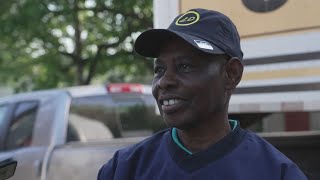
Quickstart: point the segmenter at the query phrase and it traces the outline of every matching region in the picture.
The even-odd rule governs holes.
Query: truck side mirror
[[[15,172],[17,164],[17,161],[10,158],[3,161],[0,161],[0,180],[5,180],[13,176]]]

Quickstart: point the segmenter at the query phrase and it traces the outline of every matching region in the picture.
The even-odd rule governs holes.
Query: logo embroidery
[[[194,11],[189,11],[179,17],[176,21],[175,24],[178,26],[185,26],[193,24],[197,22],[200,18],[200,16],[198,12]]]
[[[199,47],[203,49],[206,49],[213,50],[213,48],[210,43],[206,42],[208,41],[198,40],[194,40],[194,41],[198,46]]]

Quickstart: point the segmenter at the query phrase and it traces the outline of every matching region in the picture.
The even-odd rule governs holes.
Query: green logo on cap
[[[200,14],[199,16],[198,12],[194,11],[189,11],[179,17],[176,21],[175,24],[178,26],[185,26],[190,25],[196,23],[200,18]]]

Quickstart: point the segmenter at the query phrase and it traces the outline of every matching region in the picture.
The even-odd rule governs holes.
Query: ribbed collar
[[[192,171],[200,168],[222,157],[227,154],[235,148],[242,140],[245,134],[245,130],[241,129],[238,121],[230,121],[230,125],[231,125],[233,130],[226,136],[222,139],[216,143],[212,145],[207,149],[203,151],[192,154],[190,154],[191,152],[186,149],[179,140],[177,136],[176,137],[178,141],[175,141],[173,137],[168,138],[168,142],[169,152],[173,160],[183,169],[188,171]],[[172,131],[176,131],[171,128],[171,135],[174,134]],[[176,143],[180,143],[180,145]]]

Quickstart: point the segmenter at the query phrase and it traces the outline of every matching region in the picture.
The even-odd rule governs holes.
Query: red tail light
[[[143,88],[144,88],[142,84],[138,84],[122,83],[117,83],[115,84],[111,84],[107,85],[107,91],[111,93],[143,93]]]

